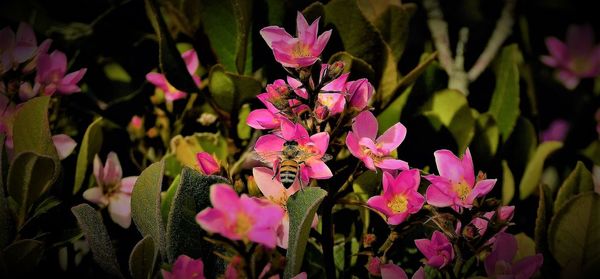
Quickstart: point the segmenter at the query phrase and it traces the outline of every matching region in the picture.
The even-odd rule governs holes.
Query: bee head
[[[284,146],[298,146],[298,143],[297,142],[292,140],[293,141],[286,141],[284,144]]]

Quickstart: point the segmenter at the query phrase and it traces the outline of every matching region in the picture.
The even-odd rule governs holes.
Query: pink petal
[[[344,73],[337,78],[331,81],[325,85],[322,89],[322,91],[332,91],[341,92],[344,90],[347,79],[350,73]]]
[[[306,164],[310,167],[308,169],[308,174],[311,178],[320,179],[327,179],[332,177],[333,175],[330,169],[329,168],[323,161],[319,160],[312,160]]]
[[[346,138],[346,145],[353,156],[354,156],[360,159],[364,157],[364,154],[362,149],[359,143],[359,139],[356,136],[351,130],[347,135]]]
[[[122,170],[120,162],[116,153],[111,151],[107,157],[106,163],[104,167],[103,174],[103,178],[105,185],[114,185],[120,182],[122,177]]]
[[[369,138],[374,140],[377,135],[378,125],[377,120],[373,114],[369,111],[362,111],[359,115],[355,117],[352,126],[352,131],[356,134],[357,138]]]
[[[393,193],[394,195],[394,187],[397,185],[396,180],[392,174],[389,172],[385,171],[384,170],[382,179],[383,193],[392,195]]]
[[[225,230],[225,228],[228,224],[226,215],[220,211],[216,209],[210,208],[206,208],[200,212],[196,216],[196,221],[202,228],[202,229],[207,231],[211,233],[221,233],[222,230]]]
[[[466,202],[470,204],[472,203],[474,199],[484,196],[492,190],[497,180],[495,179],[486,179],[478,182],[472,190],[468,197],[467,196]]]
[[[263,167],[254,167],[253,170],[253,176],[257,186],[260,190],[263,195],[268,198],[274,201],[277,201],[283,198],[287,197],[286,189],[277,179],[273,179],[274,172],[271,169]]]
[[[77,85],[77,84],[83,77],[87,71],[86,67],[81,69],[79,70],[68,74],[62,79],[57,89],[57,91],[64,94],[68,94],[75,93],[80,91],[80,89]]]
[[[313,50],[316,55],[316,53],[320,54],[323,51],[326,46],[328,41],[330,38],[332,32],[333,31],[329,30],[323,33],[318,37],[316,42],[313,46]]]
[[[441,185],[438,183],[434,183],[429,186],[426,191],[426,199],[428,204],[438,207],[446,207],[454,204],[454,197],[450,196],[447,192],[449,190],[441,190],[444,189],[448,189],[452,185],[446,184]]]
[[[566,42],[568,49],[571,54],[584,55],[590,53],[593,48],[594,44],[594,31],[591,25],[588,24],[584,25],[570,25],[567,31]]]
[[[376,140],[379,145],[384,149],[390,151],[395,149],[402,143],[405,138],[406,134],[406,130],[405,126],[400,123],[397,123],[391,127],[379,137]]]
[[[408,279],[408,277],[405,272],[402,268],[394,264],[384,264],[382,265],[381,266],[381,275],[382,279]]]
[[[84,199],[85,199],[101,206],[105,206],[109,203],[108,199],[104,196],[103,192],[102,187],[94,187],[87,189],[83,194]]]
[[[410,170],[406,170],[401,172],[396,178],[396,184],[397,184],[402,187],[398,187],[399,192],[397,193],[404,193],[409,192],[406,190],[413,191],[417,191],[420,183],[420,174],[418,169],[414,169]]]
[[[297,139],[297,133],[298,125],[295,123],[286,118],[282,118],[281,121],[281,130],[283,138],[288,141]]]
[[[425,273],[423,267],[421,267],[413,274],[412,279],[425,279]]]
[[[383,196],[379,195],[380,196],[374,196],[368,199],[367,203],[369,207],[373,208],[387,216],[389,216],[393,214],[391,210],[388,205],[389,201]]]
[[[64,159],[70,155],[74,150],[77,144],[72,138],[65,134],[58,134],[60,135],[56,135],[52,136],[52,140],[54,145],[56,149],[60,160]]]
[[[130,177],[126,177],[121,180],[121,184],[120,191],[124,193],[131,194],[134,186],[137,180],[138,176],[128,176]]]
[[[66,72],[67,68],[67,60],[66,56],[63,52],[56,50],[54,50],[50,55],[51,65],[52,63],[52,69],[58,71],[58,72],[62,78]]]
[[[576,88],[580,81],[579,76],[578,78],[575,74],[570,71],[566,70],[562,70],[558,72],[557,77],[557,78],[567,89],[572,90]]]
[[[160,88],[164,90],[168,87],[167,86],[168,83],[164,75],[159,73],[153,72],[149,72],[151,73],[146,74],[146,79],[155,86]]]
[[[541,58],[540,58],[542,62],[543,63],[548,66],[551,67],[558,67],[561,65],[560,63],[555,57],[551,56],[543,55],[545,56],[541,56]]]
[[[298,274],[295,276],[291,278],[293,279],[307,279],[307,274],[306,272],[302,272]]]
[[[124,228],[129,228],[131,221],[131,196],[127,194],[118,193],[114,194],[110,197],[110,202],[108,206],[108,210],[110,214],[112,220],[119,225]]]
[[[240,205],[240,199],[234,189],[230,186],[226,184],[216,184],[211,186],[210,191],[210,197],[211,203],[215,209],[225,212],[238,212]]]
[[[474,170],[472,157],[469,148],[467,148],[461,160],[461,164],[463,169],[464,177],[465,181],[470,185],[474,185],[475,183]]]
[[[310,136],[310,139],[315,145],[321,154],[325,154],[327,150],[329,142],[329,134],[326,132],[321,132]]]
[[[16,35],[16,43],[14,51],[14,55],[16,63],[22,63],[26,61],[31,58],[34,54],[37,47],[37,41],[33,29],[27,23],[21,22],[19,25]]]
[[[196,159],[201,172],[207,175],[211,175],[216,173],[220,171],[220,166],[219,164],[211,154],[206,152],[200,152],[196,154]]]
[[[302,84],[299,80],[295,79],[290,76],[287,76],[287,83],[293,88],[295,93],[299,96],[305,99],[306,99],[308,98],[308,94],[306,90],[307,89],[300,88],[302,89],[297,89],[299,88],[303,85]]]
[[[194,75],[199,65],[199,60],[195,50],[191,49],[186,51],[182,54],[182,57],[186,65],[186,67],[190,75]]]
[[[365,156],[362,158],[361,159],[367,168],[371,170],[376,171],[376,168],[374,160],[369,156]]]
[[[289,217],[287,213],[286,213],[283,218],[280,224],[280,225],[277,229],[277,246],[286,249],[288,248],[289,236]]]
[[[101,161],[101,160],[97,153],[94,158],[93,165],[93,171],[96,181],[97,184],[101,186],[104,185],[104,175],[103,170],[104,168]]]
[[[247,124],[251,127],[257,129],[274,129],[279,127],[280,123],[273,113],[266,109],[257,109],[252,111],[251,111],[247,118]]]
[[[448,179],[453,183],[460,183],[466,175],[461,160],[457,157],[449,150],[438,150],[434,152],[434,155],[439,175]],[[474,175],[473,173],[470,175]]]
[[[375,162],[375,166],[385,170],[405,170],[409,169],[409,167],[408,163],[402,160],[394,159],[384,159],[378,162]]]
[[[569,55],[567,46],[561,41],[554,37],[550,37],[545,40],[545,42],[547,47],[550,53],[550,54],[555,60],[558,65],[564,65],[568,64]]]
[[[257,141],[255,145],[255,151],[260,155],[267,154],[271,154],[275,151],[281,151],[283,148],[283,144],[287,141],[275,135],[269,134],[268,135],[264,135],[260,137]],[[278,159],[278,155],[276,155],[271,159]]]
[[[297,13],[296,21],[297,29],[297,37],[299,38],[303,38],[305,33],[308,29],[309,27],[308,23],[303,15],[299,10]]]
[[[272,48],[272,43],[278,41],[287,41],[293,39],[293,38],[290,34],[286,32],[284,28],[279,27],[275,26],[270,26],[264,28],[260,30],[260,33],[263,38],[268,45]]]
[[[409,214],[407,211],[406,212],[395,214],[389,217],[387,221],[389,225],[397,225],[403,222],[408,218]]]
[[[428,259],[436,255],[436,251],[434,251],[432,247],[431,242],[429,239],[415,239],[414,242],[418,250]]]

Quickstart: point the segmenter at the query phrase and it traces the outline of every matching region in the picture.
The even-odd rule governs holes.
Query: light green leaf
[[[565,205],[563,205],[551,221],[548,233],[548,239],[551,252],[562,268],[561,273],[561,277],[566,278],[584,278],[592,274],[598,274],[600,270],[600,226],[600,195],[593,192],[586,192],[578,195],[569,200]]]
[[[524,233],[519,233],[515,235],[515,237],[517,241],[517,248],[518,246],[517,252],[514,258],[513,257],[513,262],[517,262],[522,259],[526,257],[535,255],[536,253],[535,246],[535,242],[528,236]]]
[[[512,44],[502,49],[498,58],[498,63],[496,85],[492,98],[489,111],[495,118],[499,128],[503,141],[506,141],[512,132],[520,112],[519,107],[520,94],[519,87],[519,71],[518,66],[522,61],[522,56],[516,44]]]
[[[129,269],[131,276],[135,279],[144,279],[153,278],[152,274],[153,275],[155,267],[155,263],[157,256],[157,249],[151,236],[146,236],[136,244],[131,253],[129,259]]]
[[[459,153],[464,152],[474,135],[475,125],[475,120],[469,107],[467,100],[463,94],[458,91],[449,89],[437,92],[426,105],[424,115],[428,117],[433,127],[437,130],[441,129],[441,125],[445,126],[452,134],[459,148]]]
[[[575,168],[569,175],[565,180],[560,188],[559,188],[554,205],[554,212],[556,213],[569,199],[578,194],[588,191],[594,191],[594,183],[591,172],[589,171],[581,161],[578,161]]]
[[[290,221],[289,238],[289,244],[286,256],[287,262],[284,274],[284,278],[290,278],[299,273],[302,266],[305,251],[313,217],[321,203],[327,194],[326,190],[316,187],[310,187],[297,192],[288,199],[287,206]]]
[[[168,222],[168,217],[171,206],[172,203],[175,195],[180,184],[180,175],[177,175],[169,187],[166,192],[161,193],[161,213],[163,220],[165,224]]]
[[[102,124],[103,118],[98,118],[89,125],[85,133],[81,143],[81,147],[78,154],[76,167],[73,194],[78,193],[86,178],[88,167],[93,161],[95,155],[99,153],[102,146],[103,139]]]
[[[161,193],[164,170],[164,162],[162,160],[151,165],[143,171],[137,179],[132,192],[131,199],[131,214],[136,226],[144,237],[149,235],[155,240],[158,250],[165,256],[165,227],[161,213]]]
[[[337,270],[343,270],[348,269],[355,265],[357,258],[357,254],[359,250],[359,244],[355,237],[349,240],[343,240],[345,241],[334,246],[334,260]],[[350,266],[344,266],[345,262],[345,253],[348,253],[350,256]],[[345,251],[346,246],[348,241],[350,244],[350,251]]]
[[[506,160],[502,160],[503,177],[502,178],[503,182],[502,187],[502,204],[507,205],[512,201],[515,191],[515,183],[513,175],[508,164]]]
[[[30,278],[42,257],[44,249],[44,243],[40,241],[31,239],[22,239],[13,243],[4,249],[0,258],[4,263],[7,269],[6,272],[8,276],[2,278]]]
[[[222,274],[226,264],[221,258],[216,257],[213,253],[217,247],[203,238],[207,235],[207,232],[201,229],[195,220],[196,214],[211,205],[210,198],[210,186],[217,183],[228,183],[224,178],[217,176],[205,176],[196,171],[186,167],[181,173],[180,184],[173,199],[168,218],[166,235],[167,253],[168,260],[171,264],[179,255],[184,254],[194,258],[202,258],[205,266],[205,275],[209,278],[215,278],[218,274]]]
[[[600,140],[596,140],[591,143],[583,150],[580,153],[585,156],[589,159],[595,164],[593,165],[600,165]]]
[[[328,64],[332,64],[337,61],[341,61],[344,62],[344,73],[350,73],[350,79],[366,78],[369,80],[373,80],[375,75],[374,70],[367,62],[345,51],[341,51],[332,55],[329,60]]]
[[[182,169],[182,165],[181,164],[174,153],[169,153],[163,157],[164,162],[165,166],[164,174],[167,176],[171,177],[175,177],[179,175]]]
[[[86,238],[96,263],[109,275],[118,278],[124,278],[120,270],[120,269],[112,243],[102,219],[101,215],[88,204],[81,204],[71,208],[72,213],[74,214]]]
[[[378,123],[379,125],[378,129],[380,134],[384,133],[387,129],[399,122],[402,116],[403,109],[407,102],[412,92],[413,85],[407,87],[403,93],[397,98],[382,112],[377,116]]]
[[[539,183],[542,173],[545,159],[551,154],[555,151],[559,149],[563,146],[563,142],[553,141],[548,141],[540,144],[536,150],[533,156],[528,163],[522,178],[519,186],[520,198],[522,200],[526,199],[530,195],[538,188]]]
[[[227,162],[227,159],[229,155],[228,145],[225,139],[222,135],[218,134],[208,133],[195,133],[193,136],[202,150],[209,153],[214,155],[221,163]]]
[[[208,87],[213,99],[218,100],[218,105],[224,110],[233,114],[237,114],[242,104],[250,100],[260,93],[262,89],[261,83],[256,79],[252,77],[239,75],[230,72],[226,72],[222,65],[216,65],[211,68],[209,78],[209,83]]]
[[[13,124],[13,132],[14,154],[18,154],[29,151],[52,158],[58,163],[58,154],[51,138],[51,134],[48,119],[48,115],[50,96],[43,96],[34,98],[24,103],[16,112]],[[56,171],[61,170],[57,167]]]
[[[244,104],[241,108],[241,109],[238,116],[237,133],[239,138],[243,140],[246,140],[250,138],[252,129],[251,128],[251,127],[246,124],[246,120],[251,110],[250,106],[248,104]]]
[[[130,83],[131,79],[130,75],[127,72],[120,64],[113,62],[105,65],[104,65],[103,69],[105,74],[110,80],[115,81],[126,83]]]

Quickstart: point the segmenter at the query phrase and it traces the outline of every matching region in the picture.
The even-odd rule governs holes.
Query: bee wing
[[[279,159],[281,155],[281,151],[262,152],[258,152],[254,151],[252,154],[254,159],[270,165],[275,161]]]
[[[314,153],[303,152],[297,156],[296,160],[301,162],[306,160],[313,156],[317,156],[320,154]],[[321,158],[322,161],[325,162],[330,160],[333,158],[332,156],[328,154],[324,154]]]

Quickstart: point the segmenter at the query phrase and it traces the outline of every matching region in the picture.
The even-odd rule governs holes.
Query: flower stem
[[[323,253],[324,261],[324,265],[326,273],[326,277],[331,279],[336,278],[336,274],[333,249],[334,247],[334,239],[332,218],[333,200],[333,193],[330,193],[323,202],[322,213],[322,242],[321,242]]]

